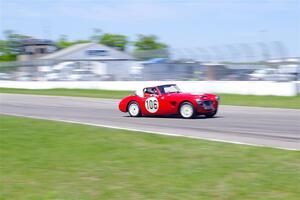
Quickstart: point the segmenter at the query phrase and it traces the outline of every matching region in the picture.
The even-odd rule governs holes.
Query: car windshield
[[[161,94],[177,93],[181,93],[181,92],[177,85],[165,85],[161,86],[158,86],[159,89]]]

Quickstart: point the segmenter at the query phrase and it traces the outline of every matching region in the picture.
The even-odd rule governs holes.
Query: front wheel
[[[137,117],[141,116],[141,111],[139,106],[137,102],[133,101],[134,102],[130,102],[130,104],[128,106],[128,111],[130,116],[133,117]]]
[[[179,111],[180,111],[180,115],[184,118],[188,119],[190,118],[194,118],[195,116],[195,112],[196,114],[194,107],[191,103],[187,102],[185,102],[181,104]]]

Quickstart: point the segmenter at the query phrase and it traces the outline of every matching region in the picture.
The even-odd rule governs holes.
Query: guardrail
[[[255,95],[263,95],[286,96],[293,96],[297,95],[300,91],[300,82],[280,82],[258,81],[0,81],[0,87],[5,88],[39,89],[52,89],[56,88],[77,89],[92,89],[115,90],[136,90],[144,87],[151,86],[167,84],[177,84],[184,92],[201,93],[225,93],[232,94]]]

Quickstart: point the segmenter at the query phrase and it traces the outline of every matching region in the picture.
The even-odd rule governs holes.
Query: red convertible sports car
[[[135,117],[143,116],[160,115],[173,115],[180,114],[184,118],[192,118],[198,115],[204,115],[209,118],[214,116],[217,112],[220,99],[219,96],[212,94],[206,94],[198,95],[187,93],[182,93],[178,87],[174,84],[167,85],[163,85],[152,87],[148,87],[141,90],[136,91],[135,94],[124,98],[119,104],[120,111],[124,112],[128,112],[130,116]]]

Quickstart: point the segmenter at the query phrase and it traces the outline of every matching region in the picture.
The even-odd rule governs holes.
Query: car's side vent
[[[169,102],[172,106],[176,106],[176,101],[171,101]]]

